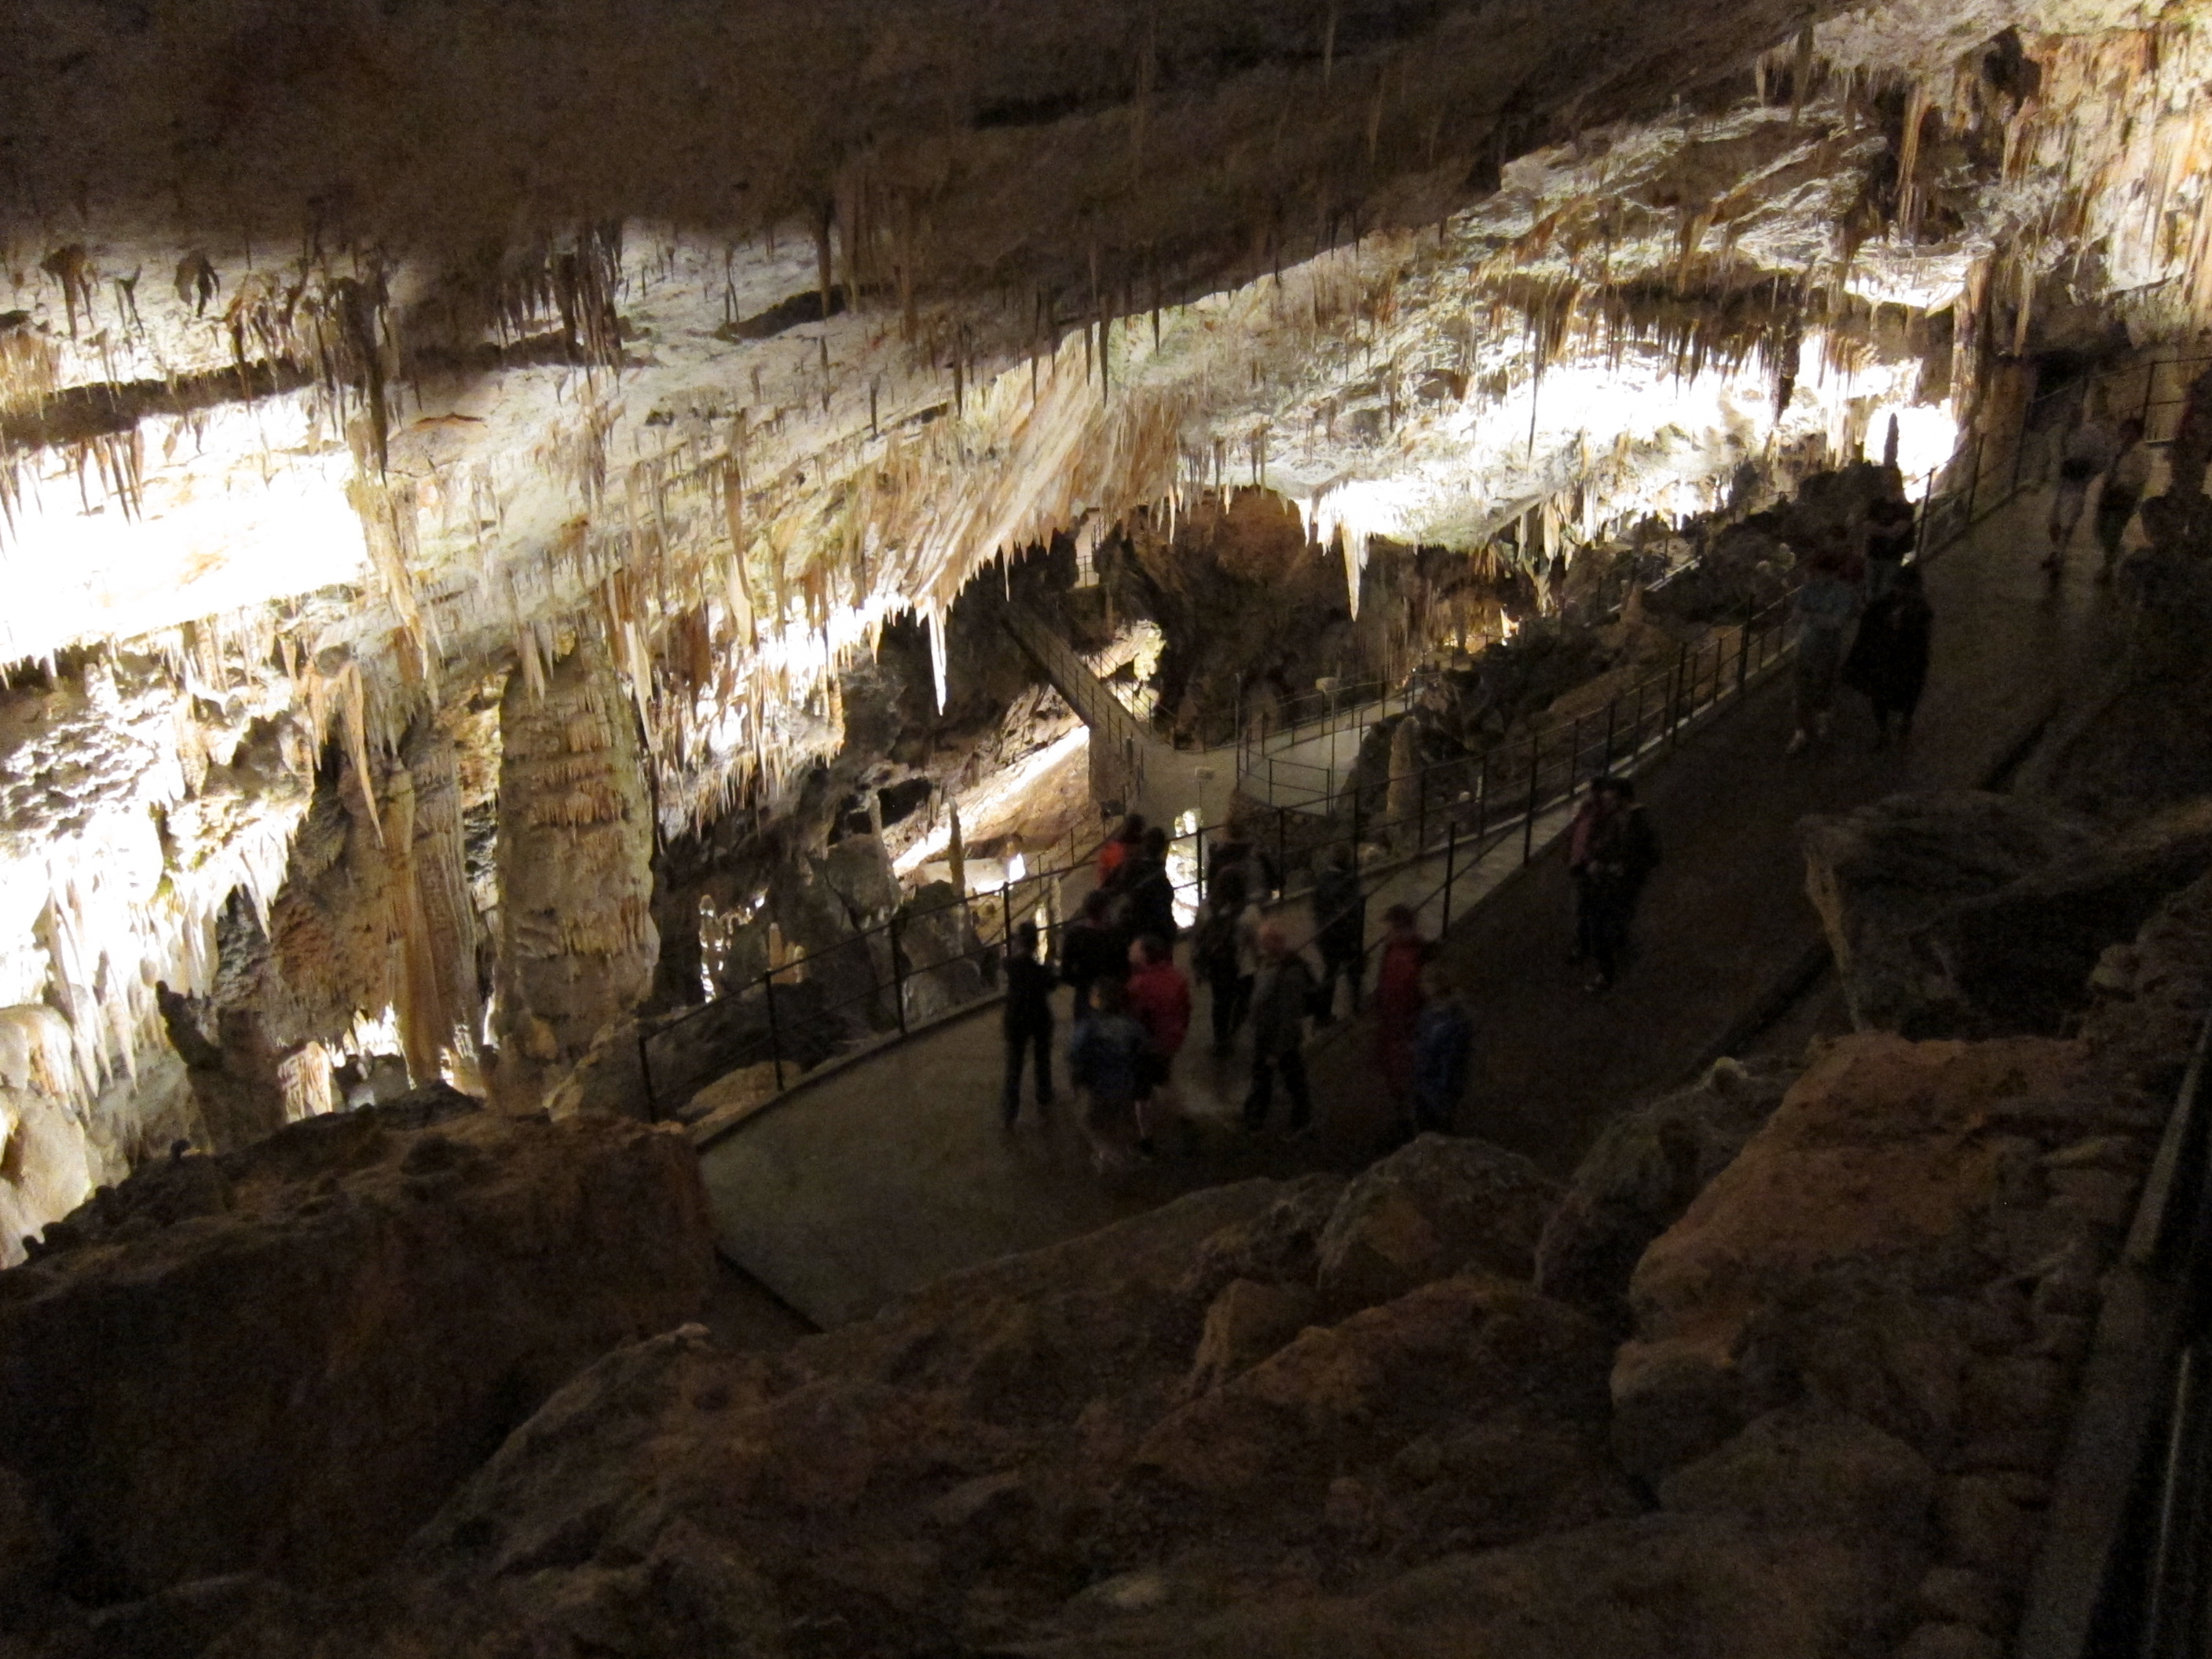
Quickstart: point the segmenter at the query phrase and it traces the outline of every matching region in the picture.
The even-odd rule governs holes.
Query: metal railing
[[[2212,1645],[2212,1090],[2206,1082],[2212,1015],[2205,1018],[2118,1261],[2103,1280],[2101,1311],[2079,1391],[2080,1403],[2057,1475],[2014,1650],[2015,1659],[2191,1659]]]
[[[896,1039],[997,994],[1000,965],[1007,940],[1020,921],[1042,916],[1054,929],[1065,913],[1066,885],[1091,870],[1099,843],[1063,866],[1002,880],[996,890],[935,896],[927,886],[882,921],[820,950],[773,964],[738,988],[641,1028],[638,1041],[641,1076],[650,1117],[667,1116],[707,1084],[753,1067],[767,1067],[770,1094],[781,1094],[799,1077],[873,1040]]]
[[[1535,856],[1539,821],[1576,798],[1595,776],[1632,769],[1674,747],[1698,718],[1739,697],[1787,652],[1787,600],[1765,607],[1733,632],[1680,651],[1674,662],[1617,693],[1603,708],[1478,753],[1438,762],[1389,781],[1379,812],[1356,794],[1342,798],[1350,818],[1340,823],[1278,807],[1271,826],[1237,822],[1200,825],[1170,840],[1170,862],[1193,873],[1171,885],[1186,914],[1204,902],[1209,849],[1228,840],[1251,846],[1262,862],[1263,909],[1277,909],[1310,893],[1315,856],[1322,848],[1349,844],[1363,896],[1373,897],[1396,872],[1425,859],[1443,856],[1442,902],[1448,927],[1454,885],[1483,858],[1518,837],[1521,862]],[[921,908],[911,901],[895,915],[822,951],[771,967],[738,990],[640,1031],[639,1060],[649,1113],[657,1117],[719,1078],[755,1066],[769,1067],[769,1094],[781,1094],[799,1076],[872,1045],[896,1039],[996,996],[1005,944],[1021,920],[1037,921],[1046,955],[1056,957],[1060,933],[1095,883],[1095,847],[1085,858]]]
[[[2176,358],[2152,358],[2094,373],[2040,393],[2023,405],[2021,418],[2008,434],[1972,434],[1962,441],[1948,460],[1920,479],[1919,541],[1923,550],[1947,544],[2028,489],[2047,482],[2067,428],[2057,414],[2101,391],[2108,416],[2128,407],[2145,423],[2145,443],[2156,447],[2170,441],[2187,398],[2188,371],[2212,362],[2212,354]],[[2129,386],[2139,375],[2142,382],[2139,397]]]
[[[1671,663],[1637,678],[1599,708],[1512,734],[1480,750],[1448,757],[1374,782],[1323,781],[1306,799],[1286,799],[1295,778],[1271,777],[1271,803],[1247,809],[1244,817],[1267,823],[1279,866],[1291,866],[1292,848],[1342,838],[1347,811],[1354,841],[1370,838],[1389,826],[1389,843],[1401,857],[1437,847],[1455,829],[1481,842],[1494,825],[1510,823],[1528,836],[1543,811],[1574,796],[1590,778],[1632,768],[1656,750],[1677,744],[1686,726],[1700,714],[1742,693],[1788,650],[1790,599],[1786,597],[1758,610],[1698,645],[1680,644]],[[1379,793],[1385,819],[1370,803]]]
[[[2008,434],[1973,434],[1963,439],[1946,461],[1907,483],[1906,497],[1919,501],[1917,541],[1923,556],[1953,542],[2027,489],[2045,483],[2065,428],[2052,415],[2100,390],[2108,416],[2130,408],[2145,422],[2147,444],[2166,443],[2186,398],[2188,371],[2212,362],[2212,354],[2176,358],[2154,357],[2101,371],[2041,393],[2022,407],[2021,418]],[[1304,694],[1283,702],[1264,732],[1239,731],[1237,760],[1239,784],[1279,805],[1285,788],[1312,804],[1326,804],[1340,768],[1290,758],[1282,752],[1408,711],[1419,698],[1413,685],[1371,680],[1348,686]],[[2130,384],[2141,377],[2140,394]]]

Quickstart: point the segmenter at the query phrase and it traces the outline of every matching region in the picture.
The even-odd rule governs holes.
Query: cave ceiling
[[[1186,452],[1249,453],[1297,399],[1362,430],[1361,404],[1510,376],[1475,337],[1504,326],[1470,314],[1443,355],[1438,313],[1496,277],[1583,275],[1528,230],[1642,180],[1626,212],[1571,240],[1613,237],[1606,281],[1662,275],[1686,213],[1718,199],[1735,287],[1771,277],[1876,295],[1879,260],[1825,273],[1881,131],[1863,113],[1700,137],[1680,109],[1808,22],[1802,5],[1444,4],[1422,0],[1244,4],[191,5],[29,0],[0,23],[0,197],[9,325],[0,336],[0,486],[15,578],[0,654],[18,660],[279,605],[307,661],[411,649],[419,675],[471,674],[514,652],[518,629],[568,622],[618,576],[651,582],[647,635],[668,622],[666,555],[720,534],[756,623],[811,580],[811,633],[842,607],[855,639],[889,606],[939,607],[998,548],[1172,488]],[[2013,21],[2094,27],[2109,6],[1873,8],[1835,27],[1835,50],[1899,75],[1936,67]],[[1644,116],[1621,167],[1549,166],[1485,215],[1511,159]],[[1061,371],[1081,348],[1092,390],[1007,411],[1006,372],[1042,357]],[[1908,264],[1898,297],[1935,311],[1964,280],[1958,246]],[[1420,362],[1395,337],[1408,246],[1438,234],[1403,309],[1421,314]],[[838,551],[876,568],[840,608],[807,568]],[[1115,359],[1143,391],[1180,380],[1186,408],[1112,408]],[[1149,319],[1202,299],[1197,337],[1154,354]],[[1242,399],[1222,380],[1224,330],[1256,339]],[[1393,467],[1292,464],[1295,495]],[[689,559],[689,599],[733,588]],[[1303,331],[1285,321],[1285,270],[1304,289]]]

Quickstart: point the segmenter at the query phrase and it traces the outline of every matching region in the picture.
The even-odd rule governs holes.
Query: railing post
[[[1580,730],[1583,716],[1577,715],[1571,723],[1568,756],[1568,763],[1565,781],[1566,792],[1571,799],[1577,789],[1580,770]]]
[[[1207,869],[1205,826],[1201,823],[1194,830],[1196,868],[1195,887],[1197,901],[1201,907],[1206,903],[1207,889]]]
[[[641,1082],[646,1109],[646,1121],[649,1123],[659,1121],[659,1118],[648,1049],[649,1035],[641,1024],[637,1034],[637,1046]]]
[[[1286,809],[1278,804],[1276,807],[1277,830],[1277,846],[1276,878],[1282,884],[1280,890],[1288,890],[1288,871],[1286,850]]]
[[[1618,695],[1609,699],[1607,707],[1607,721],[1604,751],[1600,769],[1601,774],[1610,774],[1613,764],[1618,706]]]
[[[763,978],[769,1020],[775,1088],[779,1094],[785,1087],[780,1032],[780,1020],[776,1008],[775,977],[777,969],[771,968]]]
[[[1735,690],[1740,699],[1747,690],[1750,641],[1756,615],[1754,601],[1747,598],[1744,620],[1740,637]]]
[[[1688,664],[1688,652],[1686,641],[1678,647],[1678,662],[1674,672],[1673,694],[1670,702],[1669,724],[1669,750],[1678,750],[1680,726],[1686,716],[1684,712],[1686,685]]]
[[[1425,846],[1426,797],[1428,787],[1429,769],[1424,768],[1418,773],[1417,818],[1417,831],[1414,847],[1417,851]]]
[[[900,916],[895,910],[888,927],[892,958],[895,1008],[898,1027],[902,1036],[908,1034],[908,1018],[904,998],[905,968],[900,937]]]
[[[1486,748],[1480,759],[1476,795],[1478,815],[1476,837],[1478,847],[1486,834],[1487,787],[1491,751]]]
[[[1532,856],[1534,822],[1538,801],[1540,761],[1539,738],[1536,732],[1531,732],[1529,765],[1530,775],[1524,823],[1523,848],[1523,864],[1528,863]]]
[[[1013,927],[1011,908],[1011,880],[1002,874],[1001,896],[1002,910],[1002,948],[1010,949],[1013,940]]]
[[[1443,892],[1443,912],[1439,929],[1439,936],[1448,933],[1450,923],[1453,886],[1455,876],[1455,860],[1458,835],[1458,825],[1455,817],[1448,824],[1445,874]]]

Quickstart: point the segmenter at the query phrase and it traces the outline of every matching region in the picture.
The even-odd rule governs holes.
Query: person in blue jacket
[[[1416,1024],[1412,1127],[1414,1132],[1450,1133],[1469,1075],[1474,1030],[1471,1012],[1447,968],[1433,961],[1422,970],[1425,999]]]

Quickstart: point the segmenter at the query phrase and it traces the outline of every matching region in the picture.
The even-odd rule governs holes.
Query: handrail
[[[1535,822],[1577,794],[1593,777],[1636,764],[1679,741],[1682,728],[1723,702],[1735,698],[1787,652],[1785,600],[1752,615],[1733,641],[1717,636],[1693,649],[1685,644],[1673,665],[1614,694],[1601,723],[1591,714],[1549,730],[1533,729],[1485,750],[1434,763],[1391,780],[1397,793],[1412,790],[1411,809],[1396,817],[1368,818],[1355,797],[1349,832],[1355,865],[1377,836],[1393,851],[1375,870],[1389,872],[1442,852],[1450,867],[1463,846],[1477,854],[1521,836],[1523,862],[1534,856]],[[922,976],[975,963],[973,1006],[995,996],[998,958],[1018,917],[1042,913],[1048,956],[1063,928],[1061,888],[1088,872],[1082,861],[1002,884],[999,891],[963,895],[926,913],[896,915],[813,957],[770,968],[739,989],[639,1034],[640,1062],[649,1113],[659,1115],[660,1074],[652,1048],[757,992],[763,1029],[714,1075],[768,1063],[779,1095],[787,1087],[787,1069],[817,1048],[827,1056],[850,1044],[850,1019],[907,1034],[917,1022],[912,990]],[[1277,808],[1266,906],[1277,908],[1310,890],[1294,886],[1288,808]],[[1179,898],[1203,900],[1206,842],[1245,830],[1233,823],[1204,824],[1170,842],[1185,848],[1197,876],[1175,886]],[[780,1008],[810,976],[854,983],[851,994],[811,1007]],[[937,955],[930,961],[915,960],[915,938],[933,933]],[[1346,839],[1341,830],[1326,826],[1329,845]],[[698,1077],[684,1094],[714,1079]]]
[[[1037,661],[1054,686],[1070,702],[1088,726],[1115,726],[1129,734],[1150,738],[1141,722],[1058,634],[1022,605],[1012,602],[1002,612],[1007,630]]]
[[[1987,434],[1964,437],[1944,462],[1913,480],[1920,502],[1918,544],[1924,551],[1953,541],[2036,482],[2024,477],[2027,434],[2039,424],[2038,417],[2066,401],[2087,398],[2093,388],[2142,373],[2145,380],[2138,415],[2147,422],[2153,411],[2185,403],[2186,389],[2164,398],[2156,395],[2160,373],[2212,363],[2212,353],[2185,357],[2150,359],[2103,371],[2040,394],[2026,404],[2010,450],[1990,453]],[[1372,678],[1335,691],[1300,693],[1281,706],[1289,710],[1318,701],[1329,705],[1321,715],[1294,718],[1255,735],[1239,729],[1238,778],[1260,775],[1260,763],[1327,770],[1269,755],[1343,728],[1349,716],[1370,713],[1367,725],[1385,716],[1395,702],[1402,712],[1416,697],[1413,685]],[[1936,514],[1960,512],[1960,492],[1955,488],[1946,499],[1941,486],[1971,456],[1963,492],[1963,522],[1943,526]],[[2005,474],[2005,484],[1991,493],[1984,482]],[[2166,441],[2147,434],[2146,442]],[[1908,500],[1917,492],[1908,484]]]
[[[2207,1582],[2199,1560],[2212,1521],[2207,1453],[2212,1437],[2207,1413],[2205,1310],[2212,1285],[2212,1090],[2206,1087],[2208,1052],[2212,1052],[2212,1011],[2205,1015],[2118,1261],[2103,1280],[2103,1306],[2079,1390],[2081,1401],[2057,1475],[2041,1550],[2031,1577],[2014,1652],[2016,1659],[2089,1659],[2089,1655],[2131,1653],[2154,1659],[2197,1653],[2208,1626]]]

